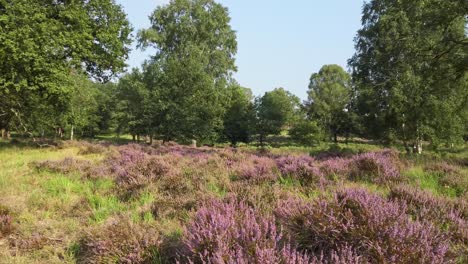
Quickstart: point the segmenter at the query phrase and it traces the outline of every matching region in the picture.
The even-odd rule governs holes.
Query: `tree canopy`
[[[338,65],[324,65],[318,73],[312,74],[310,80],[307,105],[310,119],[316,119],[323,128],[337,141],[337,135],[346,131],[349,126],[351,125],[348,116],[349,107],[351,98],[351,76]]]
[[[466,130],[467,118],[466,112],[468,92],[467,88],[466,40],[467,8],[466,1],[422,0],[405,0],[401,1],[385,0],[372,0],[364,5],[361,28],[356,38],[356,53],[349,62],[353,70],[353,79],[357,87],[358,107],[359,113],[364,119],[364,124],[369,132],[369,136],[391,140],[399,139],[419,146],[424,138],[434,143],[440,140],[455,141],[460,138]]]
[[[29,130],[28,126],[33,126],[38,117],[37,112],[46,109],[53,110],[57,113],[67,107],[74,86],[69,74],[87,76],[100,81],[107,81],[124,68],[130,42],[131,27],[122,8],[112,0],[94,0],[62,1],[43,0],[37,1],[18,0],[12,1],[0,0],[0,115],[3,121],[0,125],[4,128],[10,126],[13,120],[25,130]]]
[[[158,99],[160,103],[159,128],[158,133],[166,140],[213,139],[222,127],[227,93],[227,87],[230,82],[232,72],[236,70],[234,56],[237,51],[236,35],[230,24],[230,17],[226,8],[212,0],[174,0],[167,5],[158,7],[153,13],[150,18],[152,26],[139,32],[139,42],[142,47],[152,46],[156,49],[156,53],[148,63],[153,64],[152,68],[157,70],[158,74],[153,74],[152,82],[157,84],[154,88],[158,90]]]

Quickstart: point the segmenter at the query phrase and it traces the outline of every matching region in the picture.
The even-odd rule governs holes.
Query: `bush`
[[[393,201],[406,203],[407,207],[407,212],[419,221],[427,221],[435,224],[444,230],[450,235],[453,240],[468,242],[468,223],[466,220],[467,209],[465,204],[456,202],[446,198],[440,197],[436,197],[427,191],[423,191],[413,187],[404,185],[392,187],[389,194],[389,199]]]
[[[398,154],[390,150],[378,152],[372,152],[360,154],[353,157],[348,165],[350,170],[349,173],[349,179],[354,180],[368,180],[372,182],[382,184],[401,180],[398,162]]]
[[[164,176],[174,173],[173,166],[166,160],[164,156],[152,155],[147,154],[140,149],[133,148],[123,148],[119,150],[119,154],[108,157],[105,163],[109,169],[110,173],[116,177],[117,184],[127,190],[131,190],[140,188],[145,185],[155,181]]]
[[[339,157],[325,160],[321,162],[321,171],[326,175],[331,175],[340,176],[352,180],[364,180],[379,184],[384,184],[401,180],[400,169],[400,163],[397,153],[391,150],[383,150],[385,151],[371,152],[356,155],[349,158],[341,158]]]
[[[267,181],[275,181],[278,176],[275,172],[276,168],[275,161],[267,157],[261,157],[254,155],[250,155],[248,158],[238,163],[235,169],[235,175],[237,179],[244,180],[257,183]]]
[[[278,218],[300,248],[316,255],[322,252],[329,255],[331,251],[349,246],[365,261],[372,263],[443,263],[448,260],[447,252],[448,242],[432,225],[410,220],[406,214],[406,207],[397,202],[389,202],[377,195],[371,194],[359,189],[348,189],[337,193],[332,200],[321,199],[311,202],[307,202],[296,199],[289,199],[280,203],[276,211]]]
[[[242,202],[237,202],[231,199],[230,201],[224,202],[217,200],[211,200],[198,210],[194,218],[187,226],[184,231],[183,242],[185,253],[180,257],[180,261],[194,263],[309,263],[310,259],[307,255],[299,253],[290,245],[286,243],[281,231],[277,230],[274,219],[271,217],[261,215],[256,211]]]
[[[31,162],[32,166],[39,170],[44,169],[53,172],[62,173],[67,174],[67,173],[87,171],[91,168],[91,163],[86,160],[82,160],[68,157],[64,159],[56,161],[47,160],[42,162]]]
[[[105,153],[104,152],[108,149],[104,146],[99,144],[95,144],[89,143],[84,141],[80,147],[80,149],[78,153],[80,155],[99,154]]]
[[[103,226],[89,231],[79,242],[79,249],[77,253],[77,257],[78,263],[143,263],[151,261],[153,255],[158,249],[161,244],[158,234],[149,227],[135,224],[124,218],[118,218],[107,223]]]
[[[283,156],[276,159],[276,164],[283,177],[291,177],[294,179],[298,180],[302,183],[307,185],[312,184],[324,187],[328,182],[320,168],[319,164],[315,161],[312,157],[303,155],[304,156]]]
[[[13,218],[9,209],[8,208],[1,205],[0,206],[0,239],[7,236],[8,235],[13,231]]]

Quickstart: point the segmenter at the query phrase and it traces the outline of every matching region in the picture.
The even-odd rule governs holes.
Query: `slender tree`
[[[263,146],[266,136],[271,135],[279,135],[283,129],[292,124],[298,117],[298,113],[300,105],[300,101],[298,97],[294,95],[282,88],[277,88],[272,91],[267,92],[261,97],[256,100],[257,121],[257,125],[256,125],[260,143]]]
[[[319,72],[311,75],[308,94],[308,100],[306,104],[308,108],[309,116],[312,120],[318,120],[319,124],[327,131],[336,143],[339,134],[346,134],[351,124],[349,116],[349,111],[348,107],[351,99],[351,78],[347,72],[342,69],[339,65],[326,65],[321,68]]]

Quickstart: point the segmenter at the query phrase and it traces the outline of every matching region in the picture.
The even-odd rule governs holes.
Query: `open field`
[[[280,148],[262,151],[254,148],[192,148],[174,144],[164,146],[92,144],[85,142],[66,142],[54,148],[35,148],[0,142],[0,263],[168,263],[180,262],[247,263],[444,263],[450,262],[467,263],[468,229],[467,223],[468,153],[466,149],[451,153],[406,156],[396,151],[371,145],[352,144],[347,149],[325,146],[314,148]]]

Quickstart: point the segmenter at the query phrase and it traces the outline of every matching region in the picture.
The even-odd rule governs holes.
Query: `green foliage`
[[[467,6],[465,1],[423,0],[406,0],[402,1],[374,0],[366,3],[363,10],[362,25],[355,40],[356,52],[349,63],[353,70],[353,76],[357,89],[357,107],[370,137],[385,139],[399,139],[419,146],[424,138],[434,143],[447,142],[453,143],[459,141],[467,129],[467,107],[466,40]]]
[[[282,88],[277,88],[270,92],[266,92],[262,97],[256,99],[257,123],[257,131],[260,135],[260,143],[263,144],[263,139],[270,134],[278,135],[285,126],[290,125],[299,118],[300,104],[299,98]]]
[[[296,122],[290,130],[289,134],[294,141],[307,146],[313,145],[319,143],[323,138],[323,132],[316,122],[307,120],[303,120]]]
[[[145,113],[145,109],[147,105],[149,95],[149,91],[143,82],[143,74],[138,69],[134,69],[131,73],[124,75],[120,80],[117,87],[116,96],[117,101],[116,108],[116,114],[115,118],[117,121],[117,133],[129,133],[133,135],[139,135],[146,134],[149,122],[146,118]]]
[[[351,115],[349,111],[351,96],[351,78],[348,73],[343,70],[339,65],[326,65],[321,68],[319,72],[311,75],[308,94],[309,96],[307,106],[310,118],[318,120],[319,124],[337,141],[337,134],[343,134],[348,136],[352,128]]]
[[[192,139],[210,140],[216,138],[216,132],[222,128],[223,118],[226,99],[226,87],[232,73],[236,68],[234,62],[234,56],[237,51],[236,35],[229,24],[230,18],[226,8],[212,0],[175,0],[164,6],[158,7],[150,17],[152,25],[149,29],[139,31],[140,46],[144,47],[151,46],[157,49],[156,54],[148,64],[149,76],[148,80],[155,95],[154,102],[158,101],[157,121],[158,119],[158,133],[163,139],[168,140],[178,139],[184,141]]]
[[[47,117],[59,115],[67,109],[70,98],[70,94],[74,92],[73,86],[70,82],[70,76],[85,74],[98,80],[106,81],[124,68],[130,42],[129,36],[131,29],[125,15],[120,7],[113,0],[67,1],[28,1],[24,0],[12,1],[1,0],[0,5],[0,114],[1,118],[0,127],[7,129],[15,125],[17,131],[30,132],[34,128],[40,128],[55,123]]]
[[[224,135],[234,146],[239,142],[243,142],[248,143],[252,134],[253,134],[254,130],[255,112],[252,93],[250,89],[241,87],[235,84],[229,88],[230,96],[230,102],[226,110],[226,113],[224,117]]]

